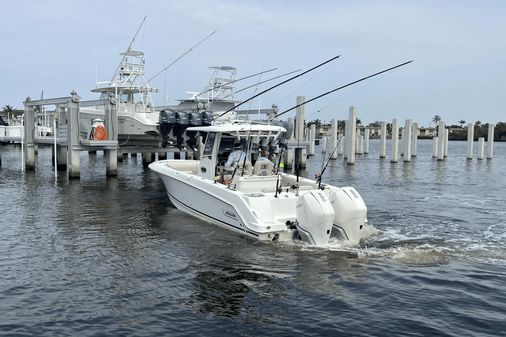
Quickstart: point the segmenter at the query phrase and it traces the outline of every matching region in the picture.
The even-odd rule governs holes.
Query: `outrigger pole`
[[[337,91],[352,85],[368,79],[381,74],[392,70],[401,67],[410,63],[414,61],[412,60],[381,71],[352,82],[322,94],[292,107],[277,114],[273,117],[278,117],[290,111],[308,103]]]
[[[235,93],[238,93],[251,88],[267,82],[283,77],[300,71],[303,69],[299,69],[294,71],[293,71],[277,76],[260,82],[253,85],[248,86],[239,90],[235,91]]]
[[[342,55],[338,55],[330,59],[312,68],[292,77],[273,86],[268,88],[253,96],[247,99],[227,110],[218,116],[218,118],[220,118],[229,112],[244,104],[253,99],[269,91],[290,81],[301,76],[318,68],[340,57]]]
[[[194,96],[199,96],[204,94],[208,92],[217,88],[221,88],[222,86],[227,85],[243,80],[259,75],[269,72],[277,70],[277,68],[274,68],[267,70],[257,73],[241,78],[231,81],[224,83],[223,84],[216,87],[214,87],[199,93],[196,95]]]
[[[217,32],[215,31],[213,31],[213,32],[200,41],[189,49],[184,53],[177,58],[168,65],[161,70],[153,76],[147,81],[148,83],[157,77],[162,73],[165,71],[189,53],[195,48],[204,42]]]

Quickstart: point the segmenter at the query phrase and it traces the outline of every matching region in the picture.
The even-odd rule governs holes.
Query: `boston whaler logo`
[[[236,216],[235,212],[222,209],[223,213],[228,217],[235,219],[237,219],[237,214]]]

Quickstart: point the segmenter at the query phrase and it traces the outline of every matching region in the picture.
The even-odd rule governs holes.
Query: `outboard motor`
[[[193,127],[194,126],[201,126],[202,124],[201,114],[197,112],[192,112],[188,114],[189,120],[188,118],[188,122],[189,126]],[[187,136],[189,137],[188,144],[193,151],[197,151],[197,131],[187,131]]]
[[[333,224],[335,213],[329,198],[321,190],[304,193],[297,201],[296,206],[297,228],[300,236],[303,241],[313,245],[320,246],[328,244]]]
[[[201,125],[205,126],[209,126],[212,125],[213,120],[213,116],[211,112],[207,111],[204,111],[200,113],[201,121]]]
[[[365,236],[365,226],[367,223],[367,208],[359,193],[352,187],[344,187],[340,188],[332,186],[329,186],[328,193],[328,198],[329,198],[335,214],[333,221],[334,225],[333,232],[335,232],[337,237],[344,236],[344,238],[355,244],[359,244],[361,239]]]
[[[170,139],[170,133],[176,122],[176,115],[175,111],[171,110],[161,110],[159,116],[160,132],[162,136],[162,141],[161,146],[164,147],[168,145],[173,145],[174,142]]]
[[[174,133],[177,139],[177,147],[184,151],[183,146],[184,139],[183,135],[185,131],[188,126],[188,113],[183,111],[176,111],[175,116],[176,114],[176,122],[174,128]]]

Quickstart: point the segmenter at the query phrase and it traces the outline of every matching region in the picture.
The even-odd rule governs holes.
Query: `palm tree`
[[[2,110],[4,114],[5,114],[7,118],[7,122],[9,122],[10,118],[10,114],[11,115],[15,112],[15,108],[9,105],[5,105]]]
[[[439,115],[435,115],[432,120],[432,123],[433,121],[436,127],[438,123],[440,120],[441,122],[441,117]]]
[[[459,120],[458,123],[459,123],[462,128],[463,126],[466,122],[465,120]]]

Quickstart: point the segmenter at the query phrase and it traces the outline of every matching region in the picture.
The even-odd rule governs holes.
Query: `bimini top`
[[[282,127],[273,125],[257,124],[235,123],[223,123],[225,124],[220,124],[208,126],[192,127],[187,128],[187,131],[213,132],[224,133],[238,133],[242,134],[246,133],[277,133],[286,132],[286,129]]]

